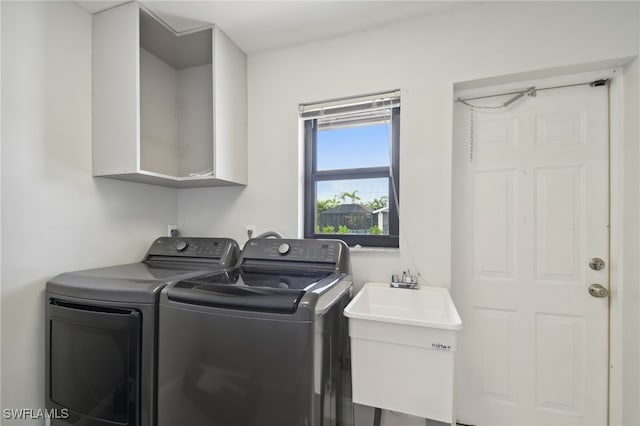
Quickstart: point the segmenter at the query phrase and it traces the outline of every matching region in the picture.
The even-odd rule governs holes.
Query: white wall
[[[1,375],[2,357],[2,305],[1,301],[2,271],[2,243],[1,245],[2,237],[2,197],[2,151],[0,148],[0,373]],[[2,56],[0,53],[0,96],[2,92]],[[1,111],[1,104],[0,106],[0,143],[1,141],[2,118]],[[0,382],[0,407],[3,407],[2,400],[2,387]],[[1,30],[2,14],[2,6],[0,3],[0,28]],[[1,52],[2,40],[2,35],[0,30],[0,50]]]
[[[353,252],[354,276],[357,286],[369,280],[387,280],[390,274],[407,266],[420,273],[426,283],[452,286],[450,269],[451,229],[452,93],[454,83],[527,72],[528,78],[545,76],[534,71],[568,67],[577,73],[581,68],[572,66],[638,55],[640,41],[638,37],[638,2],[497,2],[464,7],[430,17],[420,17],[388,27],[296,47],[250,55],[248,62],[249,90],[249,183],[246,188],[195,189],[179,191],[179,226],[189,234],[224,234],[245,242],[244,224],[256,224],[259,232],[273,228],[291,237],[298,237],[300,211],[301,153],[297,115],[297,104],[397,88],[402,88],[401,161],[400,195],[402,232],[399,252]],[[629,425],[637,423],[638,392],[635,385],[629,380],[625,385]],[[638,326],[627,331],[633,334],[627,359],[631,362],[638,339]],[[629,308],[640,308],[639,297],[629,303]],[[637,167],[638,155],[628,161]]]
[[[623,228],[625,238],[624,264],[626,269],[623,284],[625,291],[624,297],[622,337],[621,341],[626,343],[622,350],[624,360],[622,371],[623,382],[622,391],[622,411],[620,424],[629,425],[636,425],[640,424],[640,347],[640,184],[640,119],[640,58],[636,58],[634,62],[625,70],[625,76],[624,119],[625,163],[624,169],[625,175],[625,190],[623,194],[625,199],[632,203],[633,208],[628,211],[625,208],[625,222]],[[638,40],[640,44],[640,24],[636,28]],[[640,20],[640,10],[637,15]]]
[[[224,234],[245,242],[244,224],[256,224],[259,232],[273,228],[290,237],[298,237],[301,175],[299,164],[301,153],[297,115],[297,104],[397,88],[402,88],[400,199],[402,232],[399,252],[353,253],[354,276],[358,284],[372,279],[387,280],[390,274],[408,266],[420,273],[427,283],[450,286],[452,87],[457,82],[636,55],[638,51],[637,3],[606,3],[499,2],[476,5],[379,29],[292,48],[250,55],[248,63],[249,93],[249,183],[246,188],[191,189],[179,192],[179,226],[189,234]]]
[[[638,55],[638,2],[504,2],[480,4],[387,27],[298,47],[255,54],[249,57],[249,185],[245,188],[221,188],[176,190],[91,178],[91,17],[71,2],[2,2],[2,263],[1,267],[2,379],[2,407],[35,408],[44,406],[44,282],[61,271],[140,260],[149,241],[166,230],[166,224],[178,222],[185,234],[231,236],[244,243],[244,224],[256,224],[259,232],[273,228],[289,236],[298,236],[300,195],[298,104],[395,88],[403,89],[401,141],[401,200],[403,232],[399,251],[353,253],[355,281],[381,280],[407,266],[420,272],[428,283],[450,286],[452,90],[456,82]],[[624,386],[626,424],[638,424],[638,395],[633,376]],[[631,365],[640,333],[637,326],[630,326],[626,362]],[[638,309],[640,295],[629,300],[629,309]],[[637,366],[630,368],[637,378]],[[632,158],[629,167],[638,166]]]
[[[617,294],[612,295],[618,297],[619,312],[621,320],[618,324],[622,330],[615,330],[612,336],[621,335],[619,343],[623,347],[619,348],[622,359],[622,365],[613,365],[613,373],[622,376],[621,424],[630,425],[640,425],[640,352],[640,166],[640,146],[640,124],[638,120],[640,116],[640,63],[638,58],[624,70],[624,114],[625,120],[623,129],[624,135],[624,160],[621,172],[623,180],[623,209],[621,221],[623,229],[622,246],[622,275]]]
[[[177,221],[177,190],[91,177],[91,16],[72,2],[2,2],[2,154],[2,266],[1,287],[2,365],[2,408],[44,408],[44,344],[45,340],[44,287],[48,278],[65,271],[121,263],[139,261],[154,238],[166,234],[166,225]],[[19,425],[38,424],[43,422],[15,421]],[[14,424],[3,419],[2,424]]]

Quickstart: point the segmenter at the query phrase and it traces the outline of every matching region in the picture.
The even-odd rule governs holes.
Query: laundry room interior
[[[445,425],[640,425],[640,1],[242,1],[61,1],[0,1],[1,45],[0,407],[1,425],[84,424],[171,425],[200,423],[221,426],[367,425],[384,426]],[[194,317],[205,307],[184,308],[195,274],[188,272],[151,289],[157,350],[150,350],[150,389],[129,392],[150,404],[128,405],[126,419],[99,420],[53,399],[55,371],[51,371],[54,310],[77,308],[85,293],[65,294],[61,305],[51,304],[76,278],[64,273],[146,262],[175,262],[170,256],[215,259],[230,281],[239,273],[246,282],[231,292],[207,293],[210,323]],[[315,223],[322,181],[378,179],[379,167],[363,167],[360,172],[315,170],[316,136],[344,109],[366,104],[387,111],[394,145],[389,147],[384,209],[365,208],[371,220],[364,235]],[[185,39],[206,31],[208,75],[158,71],[153,82],[138,75],[151,61],[142,54],[145,19]],[[157,108],[162,98],[183,96],[158,91],[170,79],[198,99],[179,114],[187,115],[176,140],[204,131],[213,142],[204,151],[186,145],[148,154],[140,133],[162,138],[174,124]],[[307,264],[319,278],[302,292],[280,274],[278,286],[291,286],[265,302],[268,292],[249,289],[250,266],[267,276],[275,264],[294,269]],[[292,355],[288,368],[310,372],[301,380],[315,394],[283,405],[275,395],[260,402],[279,371],[289,381],[283,357]],[[216,354],[240,373],[225,373],[229,400],[207,401],[220,376],[215,367],[172,371],[177,364],[190,362],[189,352]],[[448,310],[432,336],[413,335],[423,319],[381,319],[357,326],[377,308],[390,310]],[[339,330],[328,341],[292,330],[296,345],[276,333],[269,341],[269,324],[288,330],[279,318],[299,308],[300,321],[312,327]],[[247,317],[237,321],[238,336],[224,329],[232,297],[243,293]],[[334,192],[332,207],[360,199],[350,184]],[[204,287],[218,289],[228,283],[210,270]],[[259,390],[246,384],[274,364]],[[219,419],[199,416],[222,408],[239,412]],[[353,152],[339,146],[331,154],[342,161]],[[327,360],[337,369],[328,375],[317,374]],[[385,345],[377,345],[373,336],[391,335]],[[234,386],[247,388],[233,402]],[[387,320],[406,329],[393,332]],[[356,343],[356,331],[369,335]],[[207,119],[203,130],[193,123]]]

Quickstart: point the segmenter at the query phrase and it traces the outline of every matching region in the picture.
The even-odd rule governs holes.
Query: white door
[[[608,407],[608,298],[593,297],[587,290],[595,282],[608,289],[609,221],[609,189],[608,88],[584,85],[536,92],[536,97],[524,96],[502,110],[475,110],[471,148],[470,108],[456,102],[454,144],[453,293],[465,325],[459,341],[457,365],[457,417],[459,422],[477,425],[607,425]],[[471,101],[478,105],[499,105],[514,95]],[[602,258],[605,267],[596,271],[589,266],[590,258]]]

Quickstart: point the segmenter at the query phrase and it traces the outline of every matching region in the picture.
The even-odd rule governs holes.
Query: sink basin
[[[428,327],[451,330],[459,330],[462,326],[462,322],[447,289],[438,287],[424,287],[416,290],[412,289],[392,288],[388,284],[378,283],[367,283],[355,297],[345,310],[345,315],[350,318],[360,319],[410,325],[421,327]]]
[[[417,290],[393,288],[383,283],[367,283],[346,307],[343,314],[348,317],[352,356],[352,393],[354,402],[448,423],[455,424],[453,409],[454,358],[456,347],[456,333],[463,325],[447,288],[424,287]]]

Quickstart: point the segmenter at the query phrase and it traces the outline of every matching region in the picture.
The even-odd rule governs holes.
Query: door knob
[[[602,270],[605,266],[605,261],[600,258],[595,257],[597,258],[592,258],[589,262],[589,266],[592,270],[597,271]]]
[[[608,289],[599,284],[596,283],[589,286],[588,290],[590,295],[597,298],[603,298],[608,297],[609,293]]]

